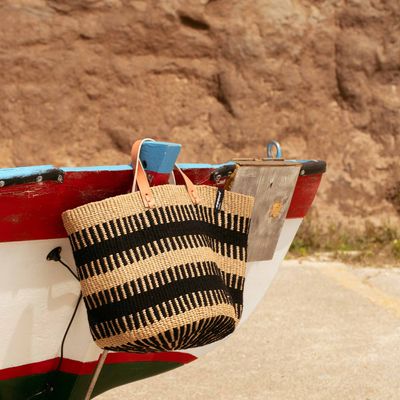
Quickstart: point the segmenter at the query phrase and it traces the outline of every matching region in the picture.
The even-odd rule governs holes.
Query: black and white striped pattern
[[[246,209],[233,213],[223,208],[216,214],[212,206],[213,197],[207,204],[193,205],[189,201],[185,204],[159,206],[153,209],[103,220],[90,224],[86,219],[79,230],[79,220],[82,216],[82,206],[76,215],[73,209],[62,216],[68,231],[80,279],[92,335],[99,346],[111,350],[137,352],[175,350],[199,346],[219,340],[232,332],[242,313],[244,278],[247,246],[252,198],[248,196]]]

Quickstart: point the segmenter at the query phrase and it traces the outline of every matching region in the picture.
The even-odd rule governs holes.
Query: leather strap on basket
[[[132,189],[132,192],[136,191],[136,184],[139,190],[143,201],[146,208],[155,208],[155,203],[153,195],[151,191],[147,176],[144,170],[141,162],[139,157],[141,148],[144,142],[149,141],[153,141],[152,139],[146,138],[144,139],[135,141],[132,147],[131,153],[132,165],[135,169]]]
[[[183,171],[175,164],[175,167],[178,172],[182,177],[184,179],[185,185],[188,191],[189,195],[191,199],[194,204],[198,204],[200,200],[199,196],[198,195],[196,187]]]
[[[132,191],[136,191],[136,184],[139,190],[143,201],[146,208],[155,208],[155,202],[154,197],[151,191],[146,172],[145,172],[139,157],[141,148],[144,142],[149,141],[155,141],[152,139],[146,138],[144,139],[138,140],[133,144],[131,152],[132,166],[134,166],[135,170],[133,182]],[[189,195],[191,199],[194,204],[199,204],[199,199],[195,185],[191,181],[175,163],[176,169],[183,179]]]

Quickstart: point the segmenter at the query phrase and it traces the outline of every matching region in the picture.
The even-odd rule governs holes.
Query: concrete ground
[[[131,400],[142,399],[155,400],[218,399],[241,400],[246,399],[259,400],[311,400],[315,399],[344,400],[352,399],[373,400],[400,399],[400,269],[354,268],[337,263],[285,261],[275,281],[262,302],[250,318],[233,336],[214,351],[193,363],[165,374],[115,389],[96,398],[100,400]]]

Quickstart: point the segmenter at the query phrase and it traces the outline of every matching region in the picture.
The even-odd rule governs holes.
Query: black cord
[[[79,281],[79,278],[75,272],[65,263],[60,259],[59,262],[68,269],[71,274]]]
[[[77,274],[64,262],[62,261],[61,256],[62,248],[59,246],[49,252],[46,258],[48,261],[52,261],[59,262],[65,267],[66,267],[71,274],[78,280],[79,280],[79,278]]]
[[[77,302],[73,313],[65,332],[61,343],[60,358],[57,366],[55,370],[55,372],[58,372],[60,370],[61,366],[64,356],[64,346],[67,335],[75,317],[82,298],[82,293],[80,293],[79,297]]]
[[[60,371],[64,356],[64,347],[67,336],[75,317],[81,301],[82,297],[82,291],[79,296],[72,315],[66,329],[61,343],[60,358],[56,368],[53,372],[55,377],[56,373]],[[60,257],[61,248],[54,248],[47,257],[47,260],[51,260],[53,261],[60,262],[63,266],[67,268],[72,275],[79,281],[78,277],[67,264],[62,261]],[[54,382],[47,382],[45,388],[31,396],[26,399],[31,400],[41,397],[42,395],[46,395],[54,391]],[[50,256],[55,252],[57,255],[54,257]]]
[[[56,368],[53,372],[55,374],[60,371],[64,356],[64,346],[67,335],[75,317],[82,298],[82,293],[79,294],[78,300],[74,309],[74,311],[66,329],[61,343],[60,358],[58,364]],[[45,388],[39,392],[29,397],[27,400],[32,400],[40,396],[49,394],[50,393],[54,390],[54,384],[51,382],[47,382]]]

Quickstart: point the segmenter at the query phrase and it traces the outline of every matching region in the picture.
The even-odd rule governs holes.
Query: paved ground
[[[119,388],[97,397],[98,400],[144,400],[228,399],[233,400],[282,400],[347,399],[373,400],[400,399],[400,269],[351,268],[340,264],[328,263],[286,261],[274,283],[255,313],[233,337],[213,352],[194,363],[162,375]]]

